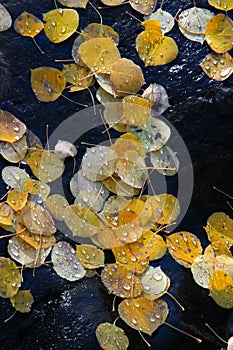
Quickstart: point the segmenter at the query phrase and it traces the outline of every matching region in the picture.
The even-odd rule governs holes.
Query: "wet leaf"
[[[120,159],[121,158],[125,158],[126,154],[126,152],[131,151],[136,151],[141,158],[146,158],[145,150],[140,141],[137,137],[130,133],[125,133],[119,137],[111,147],[111,149],[114,149],[117,153]]]
[[[179,14],[178,21],[179,28],[181,32],[187,39],[198,42],[202,44],[204,43],[205,39],[205,34],[207,25],[210,20],[214,15],[212,12],[203,8],[193,7],[183,11]]]
[[[82,244],[76,246],[76,254],[81,263],[85,268],[90,269],[94,269],[105,266],[104,265],[104,260],[105,258],[103,250],[96,247],[92,245]]]
[[[27,12],[23,12],[15,21],[14,24],[14,28],[16,32],[23,36],[25,36],[33,38],[39,34],[44,28],[44,25],[42,21],[32,14]]]
[[[176,261],[183,266],[187,268],[190,268],[194,262],[196,258],[200,256],[202,253],[202,248],[200,240],[193,234],[188,232],[179,232],[171,235],[166,238],[166,240],[169,252],[174,259]]]
[[[54,43],[59,43],[64,41],[69,38],[73,34],[74,34],[78,27],[79,23],[79,16],[77,11],[72,9],[56,9],[43,14],[43,20],[46,22],[44,28],[45,33],[49,40]]]
[[[168,176],[172,176],[176,174],[178,172],[179,168],[179,160],[177,156],[176,157],[176,152],[172,152],[174,151],[170,148],[171,147],[165,146],[158,150],[150,153],[150,160],[155,170],[164,175]]]
[[[37,99],[43,102],[50,102],[54,101],[60,97],[66,85],[66,80],[63,72],[55,68],[49,67],[41,67],[31,70],[31,86],[35,94]]]
[[[115,177],[110,177],[103,180],[102,182],[105,188],[109,191],[120,196],[133,196],[138,194],[139,193],[139,189],[137,189],[127,184],[121,179],[118,177],[117,177],[113,176]]]
[[[124,0],[101,0],[102,3],[108,6],[118,6],[124,3],[126,1]]]
[[[220,54],[225,53],[233,48],[233,23],[229,17],[225,16],[222,14],[217,14],[216,16],[212,17],[207,25],[205,35],[205,39],[207,43],[211,48],[215,52]]]
[[[8,30],[11,27],[12,23],[12,19],[10,14],[6,8],[1,4],[0,5],[0,32]]]
[[[100,323],[96,329],[96,336],[99,343],[102,349],[109,350],[125,350],[128,348],[129,344],[129,340],[122,329],[110,323],[105,322],[107,323]]]
[[[31,294],[30,290],[20,290],[17,294],[11,297],[10,300],[12,305],[16,310],[17,311],[23,313],[28,313],[31,311],[31,307],[34,301],[33,295]]]
[[[101,279],[103,283],[110,293],[112,293],[122,298],[134,298],[141,294],[142,288],[139,278],[131,272],[123,267],[116,264],[107,264],[102,271],[101,275]]]
[[[180,213],[180,207],[178,199],[174,196],[170,194],[159,194],[161,195],[156,195],[151,197],[148,201],[148,204],[150,204],[152,208],[155,212],[155,215],[154,220],[158,223],[164,225],[168,225],[172,223],[176,220]],[[151,203],[149,202],[152,201]]]
[[[25,208],[25,212],[23,212],[22,217],[23,224],[27,227],[28,230],[34,234],[40,235],[44,235],[48,236],[54,234],[56,231],[52,217],[46,209],[40,205],[31,205]]]
[[[128,125],[141,126],[146,123],[151,114],[151,102],[146,99],[142,97],[131,95],[123,98],[122,103],[122,117],[120,121],[120,123],[126,124]]]
[[[90,209],[75,204],[66,208],[64,212],[65,218],[65,222],[67,226],[72,232],[74,236],[85,237],[90,237],[97,233],[98,231],[99,224],[99,220],[95,213],[90,210]]]
[[[17,294],[18,290],[21,285],[21,278],[20,271],[16,265],[11,259],[3,257],[0,257],[0,296],[4,298],[8,298],[13,296]]]
[[[47,151],[42,151],[38,150],[30,154],[25,160],[28,165],[35,176],[40,180],[45,183],[48,183],[53,181],[60,177],[63,173],[64,169],[64,165],[63,161],[58,158],[53,152]]]
[[[46,207],[54,218],[57,220],[62,221],[65,219],[65,215],[64,213],[65,209],[69,206],[68,200],[67,202],[66,198],[59,194],[52,194],[46,201]]]
[[[233,307],[233,282],[232,278],[228,274],[221,270],[217,271],[215,271],[211,276],[209,282],[210,295],[219,306],[226,309],[229,309]]]
[[[18,211],[22,209],[23,209],[27,202],[28,197],[28,193],[20,191],[21,190],[13,189],[8,194],[6,202],[9,204],[14,211]]]
[[[108,103],[121,102],[122,98],[120,97],[115,97],[109,93],[105,91],[102,87],[99,87],[96,93],[96,98],[102,105],[106,105]]]
[[[0,203],[0,225],[3,226],[1,225],[11,226],[14,222],[15,219],[13,209],[6,203]]]
[[[145,273],[140,278],[143,288],[142,294],[144,298],[147,298],[151,300],[154,300],[160,297],[164,294],[165,294],[168,289],[170,285],[170,280],[168,276],[163,272],[160,266],[156,267],[148,266],[148,267]]]
[[[164,34],[170,31],[171,31],[175,24],[175,22],[173,17],[169,12],[163,11],[160,7],[156,12],[152,13],[148,16],[144,16],[144,20],[146,21],[149,20],[157,20],[161,25],[162,33]]]
[[[164,323],[168,315],[169,311],[166,302],[159,300],[158,302],[149,300],[142,297],[132,299],[126,299],[122,301],[118,307],[118,311],[120,316],[126,324],[135,329],[141,331],[150,335],[160,326]]]
[[[137,65],[133,63],[133,61],[125,58],[121,58],[114,63],[111,68],[110,72],[109,81],[110,79],[110,84],[116,96],[124,96],[136,93],[141,87],[144,83],[144,77],[141,68]]]
[[[25,183],[24,188],[24,192],[27,192],[33,195],[39,194],[44,201],[46,200],[50,192],[50,187],[46,184],[40,181],[29,178],[28,178]]]
[[[51,235],[49,236],[34,234],[27,230],[25,226],[21,224],[19,224],[16,231],[17,235],[17,239],[19,242],[23,242],[27,244],[33,248],[37,250],[43,249],[47,249],[53,246],[56,242],[55,236]]]
[[[145,28],[145,31],[139,34],[136,39],[136,48],[140,58],[144,62],[145,66],[153,66],[164,65],[169,63],[175,59],[178,54],[178,48],[175,42],[172,38],[162,35],[162,31],[160,27],[160,23],[155,20],[150,20],[142,23]]]
[[[13,166],[7,166],[3,168],[2,173],[2,178],[5,183],[12,188],[24,191],[24,187],[26,182],[29,178],[29,176],[26,172],[26,171],[17,167]]]
[[[73,59],[75,63],[79,65],[79,66],[86,67],[86,66],[82,61],[79,54],[78,55],[78,50],[80,46],[84,41],[84,39],[82,35],[80,35],[82,34],[78,35],[73,44],[71,54]]]
[[[130,0],[129,2],[132,8],[141,13],[142,14],[147,15],[151,14],[154,10],[157,4],[157,0],[148,0],[150,1],[144,0]]]
[[[23,160],[27,152],[27,142],[25,134],[19,141],[15,141],[14,143],[7,142],[3,143],[0,143],[0,154],[8,161],[12,163],[17,163]]]
[[[112,175],[115,169],[116,160],[118,159],[116,152],[109,147],[105,146],[98,145],[87,150],[83,157],[81,166],[82,166],[83,175],[92,181],[101,181],[108,177]]]
[[[82,32],[82,36],[85,41],[88,40],[96,38],[111,38],[114,42],[117,45],[119,42],[119,36],[117,32],[110,26],[97,23],[90,23]]]
[[[207,231],[208,238],[211,242],[212,243],[216,241],[220,241],[225,243],[227,247],[228,247],[232,246],[233,242],[233,221],[229,216],[224,213],[219,212],[216,212],[209,217],[207,221],[207,226],[205,227],[206,233]]]
[[[204,254],[210,254],[215,256],[222,255],[226,255],[230,257],[232,257],[231,251],[230,250],[224,242],[220,241],[214,241],[214,242],[206,247]]]
[[[170,105],[168,100],[168,96],[165,88],[161,85],[154,83],[155,84],[150,84],[148,88],[143,92],[142,97],[143,97],[151,101],[151,105],[152,113],[153,116],[160,116]]]
[[[233,59],[230,54],[227,53],[223,54],[209,53],[203,60],[200,65],[207,76],[212,79],[219,81],[223,81],[228,78],[230,77],[230,76],[233,72]]]
[[[73,92],[80,91],[89,87],[94,81],[93,74],[92,76],[91,71],[89,68],[85,67],[75,64],[71,64],[67,65],[63,65],[63,72],[68,83],[73,84],[70,88],[70,92]]]
[[[78,53],[82,60],[86,65],[88,67],[95,73],[100,72],[108,72],[112,66],[114,62],[115,62],[120,58],[120,54],[114,43],[111,38],[97,38],[86,41],[79,46]]]
[[[26,131],[26,127],[24,123],[23,123],[13,115],[9,112],[0,109],[0,141],[4,141],[12,143],[21,139],[25,133]]]
[[[70,281],[76,281],[84,277],[86,272],[76,255],[75,251],[72,246],[68,243],[64,241],[60,241],[53,247],[51,257],[54,269],[59,276]]]
[[[90,1],[88,0],[58,0],[58,2],[64,6],[68,7],[79,8],[84,8],[85,10],[87,3]]]
[[[216,8],[224,11],[228,11],[233,9],[233,4],[231,0],[220,0],[222,1],[216,0],[208,0],[208,3],[212,6]]]
[[[62,160],[66,158],[67,157],[75,157],[77,154],[77,150],[76,148],[71,142],[63,140],[58,140],[58,141],[55,146],[54,150],[56,155]]]

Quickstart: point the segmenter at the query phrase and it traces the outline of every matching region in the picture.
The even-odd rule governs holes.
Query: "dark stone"
[[[166,66],[143,68],[147,84],[155,82],[163,85],[167,90],[171,107],[165,114],[182,136],[189,150],[194,165],[195,185],[192,201],[188,211],[178,229],[195,233],[207,245],[206,235],[203,228],[209,215],[215,211],[223,211],[231,215],[232,211],[227,203],[227,198],[213,189],[215,185],[233,196],[232,174],[233,146],[232,116],[233,98],[233,77],[221,83],[209,80],[202,71],[199,64],[209,51],[208,46],[186,40],[181,34],[176,26],[169,35],[175,39],[179,47],[179,54],[176,60]],[[16,314],[10,321],[3,323],[14,312],[8,300],[1,299],[0,310],[0,349],[5,350],[45,350],[82,349],[86,350],[99,349],[95,336],[95,328],[100,322],[114,321],[118,314],[111,311],[113,296],[109,296],[99,278],[86,279],[76,283],[70,283],[58,277],[51,267],[42,267],[36,271],[36,277],[32,278],[32,271],[25,271],[24,288],[30,288],[35,298],[32,312],[26,315]],[[11,112],[20,119],[46,143],[46,125],[49,125],[49,134],[66,118],[81,108],[61,98],[50,104],[37,101],[30,87],[30,69],[42,66],[62,67],[62,65],[54,63],[55,59],[69,59],[74,36],[62,44],[56,45],[49,42],[42,32],[36,39],[47,55],[41,55],[29,38],[20,37],[13,28],[1,34],[0,63],[1,82],[0,91],[1,108]],[[146,336],[152,345],[152,349],[161,350],[175,349],[180,350],[218,350],[224,345],[204,327],[207,321],[225,340],[233,334],[233,320],[231,311],[219,308],[208,295],[208,290],[203,289],[194,283],[190,271],[175,263],[170,257],[166,256],[159,263],[171,279],[170,291],[187,309],[182,313],[168,296],[164,297],[170,308],[169,323],[185,330],[203,339],[203,343],[199,344],[164,325],[154,332],[152,337]],[[141,30],[140,24],[126,14],[127,10],[142,20],[142,16],[136,13],[127,5],[101,11],[104,24],[111,25],[120,35],[120,50],[122,55],[143,67],[135,49],[135,39]],[[54,8],[53,1],[14,0],[3,0],[2,4],[7,7],[14,20],[24,11],[30,12],[41,18],[41,14]],[[138,334],[119,320],[116,325],[122,326],[130,339],[130,349],[148,349]],[[89,4],[86,10],[79,10],[80,18],[80,30],[90,23],[100,20]],[[192,6],[192,0],[166,1],[163,8],[174,15],[179,8],[185,9]],[[79,102],[91,105],[89,93],[85,90],[72,97]],[[0,256],[7,256],[5,241],[0,240]],[[198,7],[210,8],[206,0],[199,0]],[[90,138],[98,143],[98,133]],[[1,168],[7,164],[1,158]],[[1,186],[1,194],[5,192],[5,187]],[[72,171],[67,174],[66,184]]]

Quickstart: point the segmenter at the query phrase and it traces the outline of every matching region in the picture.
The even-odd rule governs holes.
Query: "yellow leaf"
[[[55,43],[59,43],[64,41],[70,37],[77,29],[79,24],[79,16],[76,10],[70,9],[57,9],[50,11],[47,13],[43,14],[43,19],[46,23],[44,27],[44,30],[46,35],[51,42]]]
[[[207,231],[208,238],[211,242],[212,243],[216,241],[219,241],[224,243],[227,247],[231,247],[233,243],[233,221],[229,216],[224,213],[219,212],[216,212],[209,217],[207,221],[207,226],[205,227],[206,233]]]
[[[13,296],[17,294],[18,290],[21,285],[21,278],[20,271],[17,266],[11,259],[3,257],[0,257],[0,296],[4,298],[8,298]]]
[[[0,109],[0,141],[4,141],[12,143],[17,141],[21,139],[25,133],[26,131],[26,127],[24,123],[23,123],[13,115],[10,112],[6,111]]]
[[[161,299],[156,301],[152,301],[142,297],[131,299],[126,299],[122,301],[118,307],[118,311],[120,316],[126,324],[135,329],[151,335],[158,327],[164,323],[168,315],[169,311],[167,304]]]
[[[46,206],[49,211],[53,217],[57,220],[62,221],[65,219],[65,215],[64,213],[65,209],[69,206],[68,200],[67,202],[66,198],[59,194],[52,194],[46,201]]]
[[[83,8],[85,9],[87,4],[89,0],[58,0],[58,2],[64,6],[68,7],[79,8]]]
[[[157,3],[157,0],[130,0],[129,2],[132,8],[141,13],[142,14],[147,15],[151,14],[154,10]]]
[[[141,87],[144,83],[144,77],[141,68],[135,64],[130,60],[125,58],[121,58],[114,63],[111,68],[110,72],[109,81],[110,79],[110,84],[116,96],[124,96],[136,93]]]
[[[70,89],[70,92],[73,92],[80,91],[89,87],[93,83],[94,79],[90,69],[86,67],[80,66],[76,64],[71,64],[67,65],[63,65],[63,71],[65,78],[67,82],[73,85]]]
[[[38,19],[37,17],[30,13],[24,12],[15,20],[14,24],[14,28],[16,32],[23,36],[25,36],[33,38],[36,36],[43,30],[44,26],[43,22]]]
[[[0,203],[0,226],[2,225],[11,226],[13,223],[15,218],[14,215],[13,209],[6,203]]]
[[[24,192],[27,192],[34,195],[39,194],[43,200],[46,200],[50,192],[50,187],[46,184],[40,181],[29,178],[28,178],[25,183],[24,188]]]
[[[99,343],[102,349],[109,350],[125,350],[128,348],[129,344],[129,340],[122,329],[118,327],[113,324],[109,323],[105,322],[107,323],[100,323],[96,329],[96,336]]]
[[[205,34],[205,38],[207,43],[211,48],[215,52],[220,54],[225,53],[233,48],[233,23],[229,17],[225,16],[222,14],[218,14],[210,19],[209,23],[207,25]]]
[[[228,309],[233,308],[233,281],[230,275],[221,270],[217,271],[215,271],[211,276],[209,282],[210,295],[219,306],[223,308]]]
[[[61,96],[62,93],[65,88],[66,84],[66,80],[63,72],[57,69],[50,67],[40,67],[35,69],[31,70],[31,86],[38,100],[45,102],[49,102],[54,101]]]
[[[34,301],[34,299],[30,291],[31,290],[20,290],[17,294],[11,297],[10,300],[12,305],[16,310],[17,311],[23,313],[28,313],[31,311],[31,307]]]
[[[192,233],[186,232],[179,232],[171,235],[166,238],[166,240],[169,252],[174,259],[176,261],[183,266],[187,268],[190,268],[194,262],[196,258],[200,256],[202,253],[202,248],[200,240],[194,235]]]
[[[56,231],[52,217],[46,209],[40,205],[28,205],[28,206],[24,208],[22,215],[22,223],[26,226],[28,230],[34,234],[41,235],[49,236],[55,233]]]
[[[233,59],[230,54],[227,53],[223,54],[209,53],[203,60],[200,65],[201,66],[203,70],[209,78],[219,81],[223,81],[228,78],[230,77],[230,76],[233,72]]]
[[[208,0],[208,3],[212,6],[216,8],[224,11],[228,11],[233,9],[233,4],[232,0],[220,0],[222,1],[216,0]]]
[[[112,66],[114,62],[115,62],[120,58],[120,54],[113,41],[109,38],[97,38],[86,41],[79,46],[78,52],[83,62],[95,73],[100,72],[108,72]]]
[[[114,42],[117,45],[119,42],[119,36],[117,32],[110,26],[97,23],[90,23],[82,32],[82,36],[85,41],[88,40],[96,38],[111,38]]]
[[[101,0],[102,3],[108,6],[118,6],[124,3],[126,1],[124,0]]]
[[[26,205],[28,196],[28,193],[24,192],[14,189],[8,193],[8,194],[6,202],[11,206],[14,211],[18,211],[22,209]]]
[[[94,269],[105,266],[104,265],[104,260],[105,258],[103,250],[96,247],[92,245],[82,244],[76,246],[76,254],[81,263],[85,268],[90,269]]]

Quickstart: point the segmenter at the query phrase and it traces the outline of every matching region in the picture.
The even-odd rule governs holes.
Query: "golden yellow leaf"
[[[79,8],[84,8],[85,10],[87,3],[90,1],[88,0],[58,0],[58,2],[64,6],[68,7]]]
[[[26,131],[26,127],[24,123],[23,123],[13,115],[10,112],[6,111],[0,109],[0,141],[4,141],[12,143],[21,139],[25,133]]]
[[[31,311],[31,307],[34,301],[34,299],[30,291],[31,290],[20,290],[18,293],[10,298],[11,303],[15,310],[22,313],[28,313]]]
[[[127,184],[121,179],[118,177],[114,176],[106,178],[102,182],[104,186],[105,186],[107,190],[119,196],[133,196],[138,194],[140,190],[131,186]]]
[[[70,92],[73,92],[80,91],[87,88],[88,87],[93,84],[94,78],[92,74],[91,75],[91,71],[89,68],[81,66],[77,64],[71,64],[67,65],[63,65],[63,71],[65,78],[67,82],[74,85],[70,87]]]
[[[225,16],[223,15],[225,14],[217,14],[216,16],[212,17],[207,25],[205,34],[205,38],[207,43],[211,48],[215,52],[220,54],[225,53],[233,48],[233,23],[229,17]]]
[[[21,285],[21,278],[20,271],[17,266],[11,259],[3,257],[0,257],[0,296],[4,298],[8,298],[13,296],[17,294],[18,290]]]
[[[103,250],[96,247],[92,245],[84,244],[79,244],[81,245],[76,245],[76,254],[81,263],[85,268],[90,269],[94,269],[105,266],[104,265],[104,260],[105,258]]]
[[[46,200],[50,192],[50,187],[46,184],[40,181],[29,178],[28,178],[25,183],[24,188],[24,192],[27,192],[34,195],[39,194],[43,200]]]
[[[109,350],[125,350],[128,348],[129,344],[129,340],[122,329],[118,327],[113,324],[109,323],[105,322],[107,323],[100,323],[96,329],[96,336],[99,343],[102,349]]]
[[[219,212],[216,212],[209,217],[207,221],[207,225],[205,229],[207,233],[209,241],[212,243],[216,241],[220,241],[224,243],[227,247],[231,247],[233,243],[233,221],[229,216],[224,213]]]
[[[221,255],[226,255],[230,257],[232,257],[231,251],[230,250],[228,246],[222,241],[214,241],[213,243],[207,246],[205,250],[204,255],[209,254],[216,256]]]
[[[232,0],[208,0],[208,3],[212,6],[216,8],[224,11],[228,11],[233,9],[233,4]]]
[[[134,298],[141,294],[142,288],[141,283],[138,277],[133,273],[123,267],[116,264],[107,264],[102,271],[101,275],[101,279],[103,283],[110,293],[112,293],[122,298]]]
[[[86,41],[79,46],[78,52],[83,62],[95,73],[100,72],[108,72],[115,61],[116,61],[120,58],[120,54],[113,41],[111,38],[97,38]]]
[[[49,211],[53,217],[57,220],[62,221],[65,219],[65,215],[64,213],[65,209],[69,206],[68,200],[67,202],[66,198],[59,194],[54,194],[47,198],[46,202],[46,206]]]
[[[88,40],[96,38],[111,38],[114,42],[117,45],[119,42],[119,36],[117,32],[110,26],[97,23],[90,23],[82,32],[82,36],[85,41]]]
[[[6,203],[0,203],[0,226],[4,225],[9,226],[11,226],[13,223],[15,218],[14,215],[13,209]]]
[[[77,29],[79,24],[79,16],[77,11],[72,9],[56,9],[43,14],[43,20],[46,22],[44,28],[45,33],[49,40],[54,43],[59,43],[64,41],[70,37]]]
[[[40,67],[35,69],[31,70],[31,86],[38,100],[45,102],[49,102],[54,101],[61,96],[62,93],[65,88],[66,84],[66,80],[63,72],[55,68],[49,67]]]
[[[118,6],[124,3],[126,1],[124,0],[101,0],[101,1],[104,5],[111,6]]]
[[[230,54],[227,53],[223,54],[209,53],[203,60],[200,65],[203,70],[208,77],[215,80],[219,81],[223,81],[228,78],[230,77],[233,72],[233,59]]]
[[[12,189],[8,194],[6,202],[11,206],[14,211],[18,211],[22,209],[26,205],[28,197],[28,193],[20,191],[16,189]]]
[[[56,238],[52,235],[48,236],[35,234],[29,231],[24,225],[20,224],[19,224],[16,231],[17,235],[16,236],[18,241],[28,244],[31,247],[35,249],[48,249],[48,248],[53,246],[56,242]]]
[[[133,243],[129,244],[127,244],[123,246],[117,247],[113,247],[112,250],[115,257],[116,263],[121,266],[122,266],[128,270],[134,272],[138,274],[142,274],[146,270],[149,263],[149,258],[147,255],[141,256],[143,257],[138,257],[138,253],[137,251],[132,249],[132,245]]]
[[[131,7],[142,14],[147,15],[151,14],[154,10],[156,6],[157,2],[157,0],[129,0]]]
[[[118,307],[118,311],[120,316],[126,324],[135,329],[151,335],[158,327],[164,323],[168,315],[169,311],[168,307],[165,301],[161,299],[157,301],[153,301],[140,297],[138,298],[130,299],[126,299],[121,302]]]
[[[31,13],[24,12],[15,20],[14,24],[14,28],[16,32],[23,36],[25,36],[33,38],[36,36],[43,30],[44,26],[43,22]]]
[[[137,65],[131,60],[125,58],[121,58],[114,63],[111,68],[110,73],[109,80],[110,78],[110,84],[116,96],[124,96],[136,93],[141,87],[144,83],[144,77],[141,68]]]
[[[122,101],[122,116],[120,122],[120,123],[135,126],[140,126],[144,125],[147,121],[151,114],[151,105],[150,101],[142,97],[131,95],[124,97]]]
[[[217,271],[215,271],[211,276],[209,282],[210,295],[219,306],[223,308],[228,309],[233,308],[233,281],[230,275],[221,270]]]
[[[190,268],[194,262],[196,258],[200,256],[202,253],[202,248],[200,240],[193,234],[188,232],[177,232],[179,233],[174,233],[166,238],[166,240],[169,252],[174,259],[176,261],[183,266],[187,268]]]
[[[41,235],[49,236],[55,233],[56,231],[53,220],[47,209],[46,209],[40,205],[27,205],[29,206],[25,207],[22,213],[22,223],[26,226],[28,230],[34,234]]]

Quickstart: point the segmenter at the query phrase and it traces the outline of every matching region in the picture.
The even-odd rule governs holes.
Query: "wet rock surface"
[[[170,34],[177,42],[180,51],[177,59],[170,64],[162,67],[148,67],[143,69],[147,84],[155,82],[163,85],[167,90],[171,107],[164,114],[179,132],[186,144],[192,159],[194,170],[194,191],[190,207],[178,229],[195,233],[206,244],[205,232],[203,228],[209,215],[215,211],[224,211],[232,216],[232,211],[227,203],[227,198],[213,189],[215,185],[233,196],[232,174],[233,154],[232,150],[233,142],[232,114],[233,104],[233,77],[222,83],[209,80],[198,65],[209,51],[207,46],[186,40],[181,34],[176,26]],[[35,299],[32,312],[27,315],[17,314],[5,324],[4,320],[12,315],[13,311],[8,300],[0,299],[0,350],[28,350],[99,349],[95,336],[95,328],[100,322],[114,321],[117,315],[112,309],[113,296],[109,295],[97,276],[74,283],[67,282],[56,275],[51,266],[38,269],[34,279],[30,270],[25,273],[25,288],[30,288]],[[42,56],[34,45],[31,39],[21,37],[12,29],[0,34],[0,67],[1,81],[0,92],[1,108],[11,112],[20,119],[46,143],[46,124],[50,134],[63,120],[81,108],[61,98],[50,104],[37,101],[30,87],[30,69],[40,66],[63,66],[53,63],[55,59],[69,59],[74,36],[58,46],[49,42],[43,33],[38,36],[37,42],[47,54]],[[179,327],[203,339],[203,344],[198,344],[193,340],[175,332],[165,325],[153,333],[153,337],[145,337],[152,343],[152,349],[163,350],[175,349],[179,350],[220,349],[224,345],[211,334],[204,325],[207,321],[223,338],[228,339],[233,333],[233,322],[232,311],[221,309],[208,296],[208,290],[203,289],[194,283],[190,272],[176,263],[167,255],[161,262],[161,266],[171,279],[170,293],[177,297],[186,309],[183,314],[168,296],[164,297],[170,308],[169,323]],[[126,14],[127,10],[142,19],[140,15],[134,12],[127,4],[116,8],[102,10],[103,23],[110,25],[120,34],[120,49],[122,56],[133,59],[136,64],[143,66],[135,50],[135,39],[142,29],[139,23]],[[54,8],[54,1],[6,0],[1,2],[8,10],[14,19],[24,11],[30,12],[41,18],[41,14]],[[123,326],[130,340],[130,349],[148,349],[138,334],[119,320],[116,325]],[[89,23],[99,21],[98,15],[88,5],[86,10],[80,10],[80,31]],[[193,5],[191,0],[165,1],[164,9],[175,15],[179,8],[185,9]],[[91,105],[89,93],[85,91],[73,96],[79,102]],[[0,256],[7,256],[5,241],[0,240]],[[197,6],[209,8],[207,1],[199,0]],[[90,139],[98,144],[98,133],[91,134]],[[1,159],[1,168],[7,163]],[[4,192],[2,185],[0,193]]]

